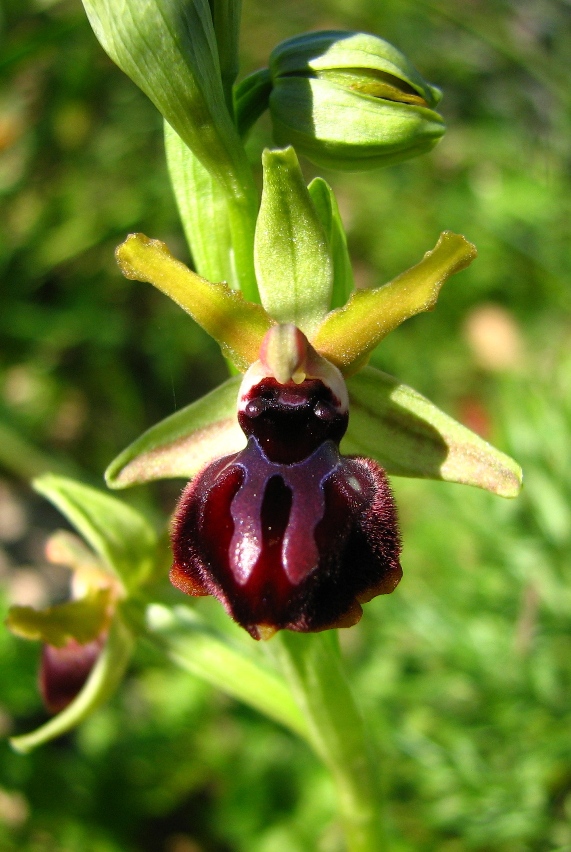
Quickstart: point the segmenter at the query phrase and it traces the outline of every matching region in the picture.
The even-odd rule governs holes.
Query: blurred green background
[[[407,52],[426,78],[443,89],[447,135],[434,152],[408,164],[367,174],[325,174],[337,193],[360,286],[383,283],[419,260],[445,228],[463,233],[479,247],[479,260],[445,287],[435,312],[412,319],[382,343],[373,362],[413,386],[516,458],[525,469],[526,487],[516,502],[444,483],[394,480],[404,537],[404,579],[395,594],[368,603],[362,623],[341,635],[354,686],[370,720],[381,765],[392,851],[509,852],[571,850],[571,394],[570,103],[571,7],[566,0],[384,0],[244,0],[242,74],[264,65],[271,48],[283,38],[314,28],[362,29],[380,34]],[[165,240],[177,256],[189,261],[164,165],[161,120],[148,101],[107,59],[87,25],[79,0],[3,0],[0,21],[0,566],[3,614],[10,602],[40,604],[64,594],[65,577],[43,564],[42,541],[62,520],[25,485],[28,477],[48,467],[73,473],[96,485],[110,459],[145,428],[213,387],[226,373],[217,347],[176,306],[149,286],[123,279],[115,266],[112,249],[132,230]],[[338,852],[342,848],[331,782],[313,755],[284,731],[141,648],[126,682],[115,698],[72,735],[23,758],[0,742],[0,850],[54,852]],[[45,718],[34,686],[38,649],[0,632],[0,734],[28,730]],[[181,483],[168,483],[124,496],[165,518],[172,508]],[[249,141],[253,163],[271,136],[263,119]],[[224,629],[227,621],[213,601],[199,601],[200,609]]]

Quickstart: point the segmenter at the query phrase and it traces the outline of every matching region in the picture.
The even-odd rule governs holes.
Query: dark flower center
[[[339,410],[339,402],[328,387],[320,380],[310,379],[297,384],[293,382],[282,384],[272,377],[268,377],[252,388],[241,402],[238,418],[241,428],[248,437],[255,436],[268,459],[279,464],[294,464],[308,457],[328,439],[338,444],[346,431],[348,422],[348,414]]]

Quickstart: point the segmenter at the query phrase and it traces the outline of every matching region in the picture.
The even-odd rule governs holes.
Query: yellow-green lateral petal
[[[404,321],[416,314],[434,308],[441,287],[449,277],[467,267],[476,256],[476,248],[462,236],[449,232],[443,232],[434,249],[428,252],[419,263],[382,287],[355,291],[345,306],[328,314],[319,327],[311,341],[320,354],[332,362],[345,374],[350,374],[363,363],[371,352],[386,335]]]
[[[150,283],[166,294],[189,314],[219,343],[225,356],[231,359],[239,369],[245,370],[256,360],[263,337],[274,322],[261,306],[245,301],[239,293],[230,289],[226,283],[212,283],[193,272],[174,257],[163,242],[151,239],[142,234],[131,234],[116,250],[116,258],[123,274],[128,278]]]
[[[11,632],[22,638],[41,641],[57,647],[63,647],[70,639],[74,639],[81,644],[85,644],[97,638],[108,627],[111,596],[111,589],[99,589],[87,597],[80,600],[70,601],[40,610],[27,606],[14,606],[9,609],[6,625]]]

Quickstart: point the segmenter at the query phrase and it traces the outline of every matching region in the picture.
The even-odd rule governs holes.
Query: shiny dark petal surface
[[[384,471],[373,460],[340,456],[339,443],[346,430],[348,418],[343,384],[335,390],[319,378],[281,383],[271,376],[257,376],[254,369],[254,382],[246,375],[239,398],[238,421],[248,440],[245,450],[210,463],[185,489],[178,504],[172,535],[174,560],[170,581],[187,595],[216,595],[231,616],[255,638],[267,637],[279,629],[307,632],[354,624],[361,617],[361,604],[376,595],[391,592],[400,580],[400,545],[395,506]]]
[[[365,459],[341,457],[333,441],[325,443],[311,457],[296,465],[273,465],[253,438],[245,451],[210,464],[186,489],[180,501],[173,533],[175,563],[170,576],[175,586],[190,594],[213,594],[222,602],[229,614],[255,638],[260,637],[260,628],[287,629],[306,632],[353,624],[361,617],[360,603],[393,590],[402,576],[399,561],[400,543],[393,500],[384,472],[375,462]]]

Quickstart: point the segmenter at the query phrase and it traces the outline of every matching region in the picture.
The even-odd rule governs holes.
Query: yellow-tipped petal
[[[10,608],[5,626],[14,634],[22,638],[39,641],[58,647],[63,647],[72,637],[82,645],[98,637],[108,626],[111,616],[111,607],[112,593],[110,589],[99,589],[84,599],[71,601],[49,607],[43,610],[37,610],[28,606],[14,606]]]
[[[320,354],[332,362],[347,376],[365,363],[369,354],[386,335],[404,321],[416,314],[434,308],[441,287],[449,277],[467,267],[476,256],[476,248],[462,236],[449,232],[443,232],[434,249],[428,252],[419,263],[382,287],[354,292],[346,305],[328,314],[310,341]]]
[[[217,341],[225,354],[243,372],[258,358],[260,346],[265,334],[274,322],[261,306],[245,301],[240,293],[230,289],[226,283],[212,283],[193,272],[174,257],[163,242],[151,239],[142,234],[131,234],[116,250],[116,259],[123,274],[128,278],[150,283],[166,294],[181,307]]]

